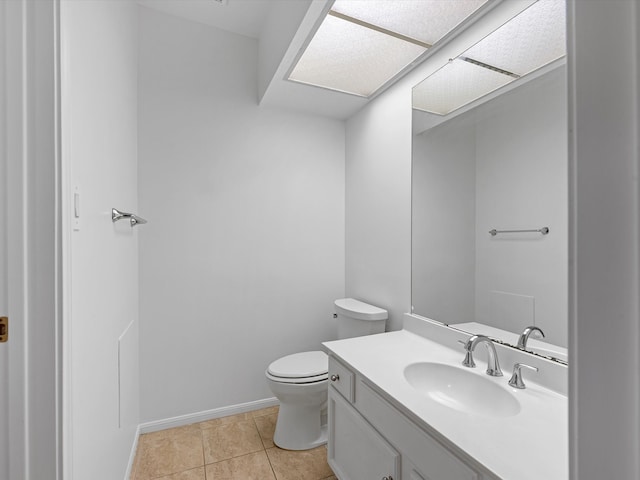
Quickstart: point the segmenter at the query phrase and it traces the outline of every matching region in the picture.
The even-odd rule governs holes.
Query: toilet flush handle
[[[334,382],[338,381],[340,378],[338,374],[332,374],[330,377],[331,381]]]

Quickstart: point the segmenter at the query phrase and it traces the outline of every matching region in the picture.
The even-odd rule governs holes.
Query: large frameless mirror
[[[567,97],[565,47],[565,2],[558,0],[539,0],[414,87],[413,98],[412,231],[412,307],[414,313],[473,334],[481,333],[515,346],[527,327],[537,327],[528,341],[527,350],[563,361],[567,359],[568,277],[568,162]],[[537,329],[545,333],[542,339]]]

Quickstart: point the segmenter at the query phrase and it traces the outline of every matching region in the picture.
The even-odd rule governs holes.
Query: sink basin
[[[439,363],[421,362],[408,365],[404,370],[404,375],[409,384],[421,393],[433,400],[452,409],[471,414],[495,417],[507,417],[515,415],[520,411],[520,404],[516,397],[508,390],[495,383],[490,378],[463,368]],[[504,381],[506,386],[506,379],[499,377]]]

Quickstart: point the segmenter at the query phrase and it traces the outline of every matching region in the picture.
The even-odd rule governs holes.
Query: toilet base
[[[326,422],[322,424],[323,417],[318,406],[310,407],[306,406],[286,405],[281,404],[279,411],[273,440],[275,445],[282,449],[291,450],[308,450],[326,444],[328,435]]]

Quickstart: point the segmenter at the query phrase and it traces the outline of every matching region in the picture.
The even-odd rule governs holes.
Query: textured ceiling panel
[[[513,80],[513,77],[460,60],[454,60],[418,84],[413,90],[413,108],[441,115],[445,115],[497,89]]]
[[[432,45],[484,4],[487,0],[356,0],[335,0],[332,10],[383,28],[395,32],[399,33]]]
[[[289,76],[291,80],[364,96],[369,96],[425,51],[425,48],[335,17],[327,16],[308,46],[306,50]]]
[[[565,12],[566,8],[565,0],[540,0],[465,52],[464,56],[517,74],[522,76],[559,58],[566,54],[566,40],[565,36],[566,24]]]

